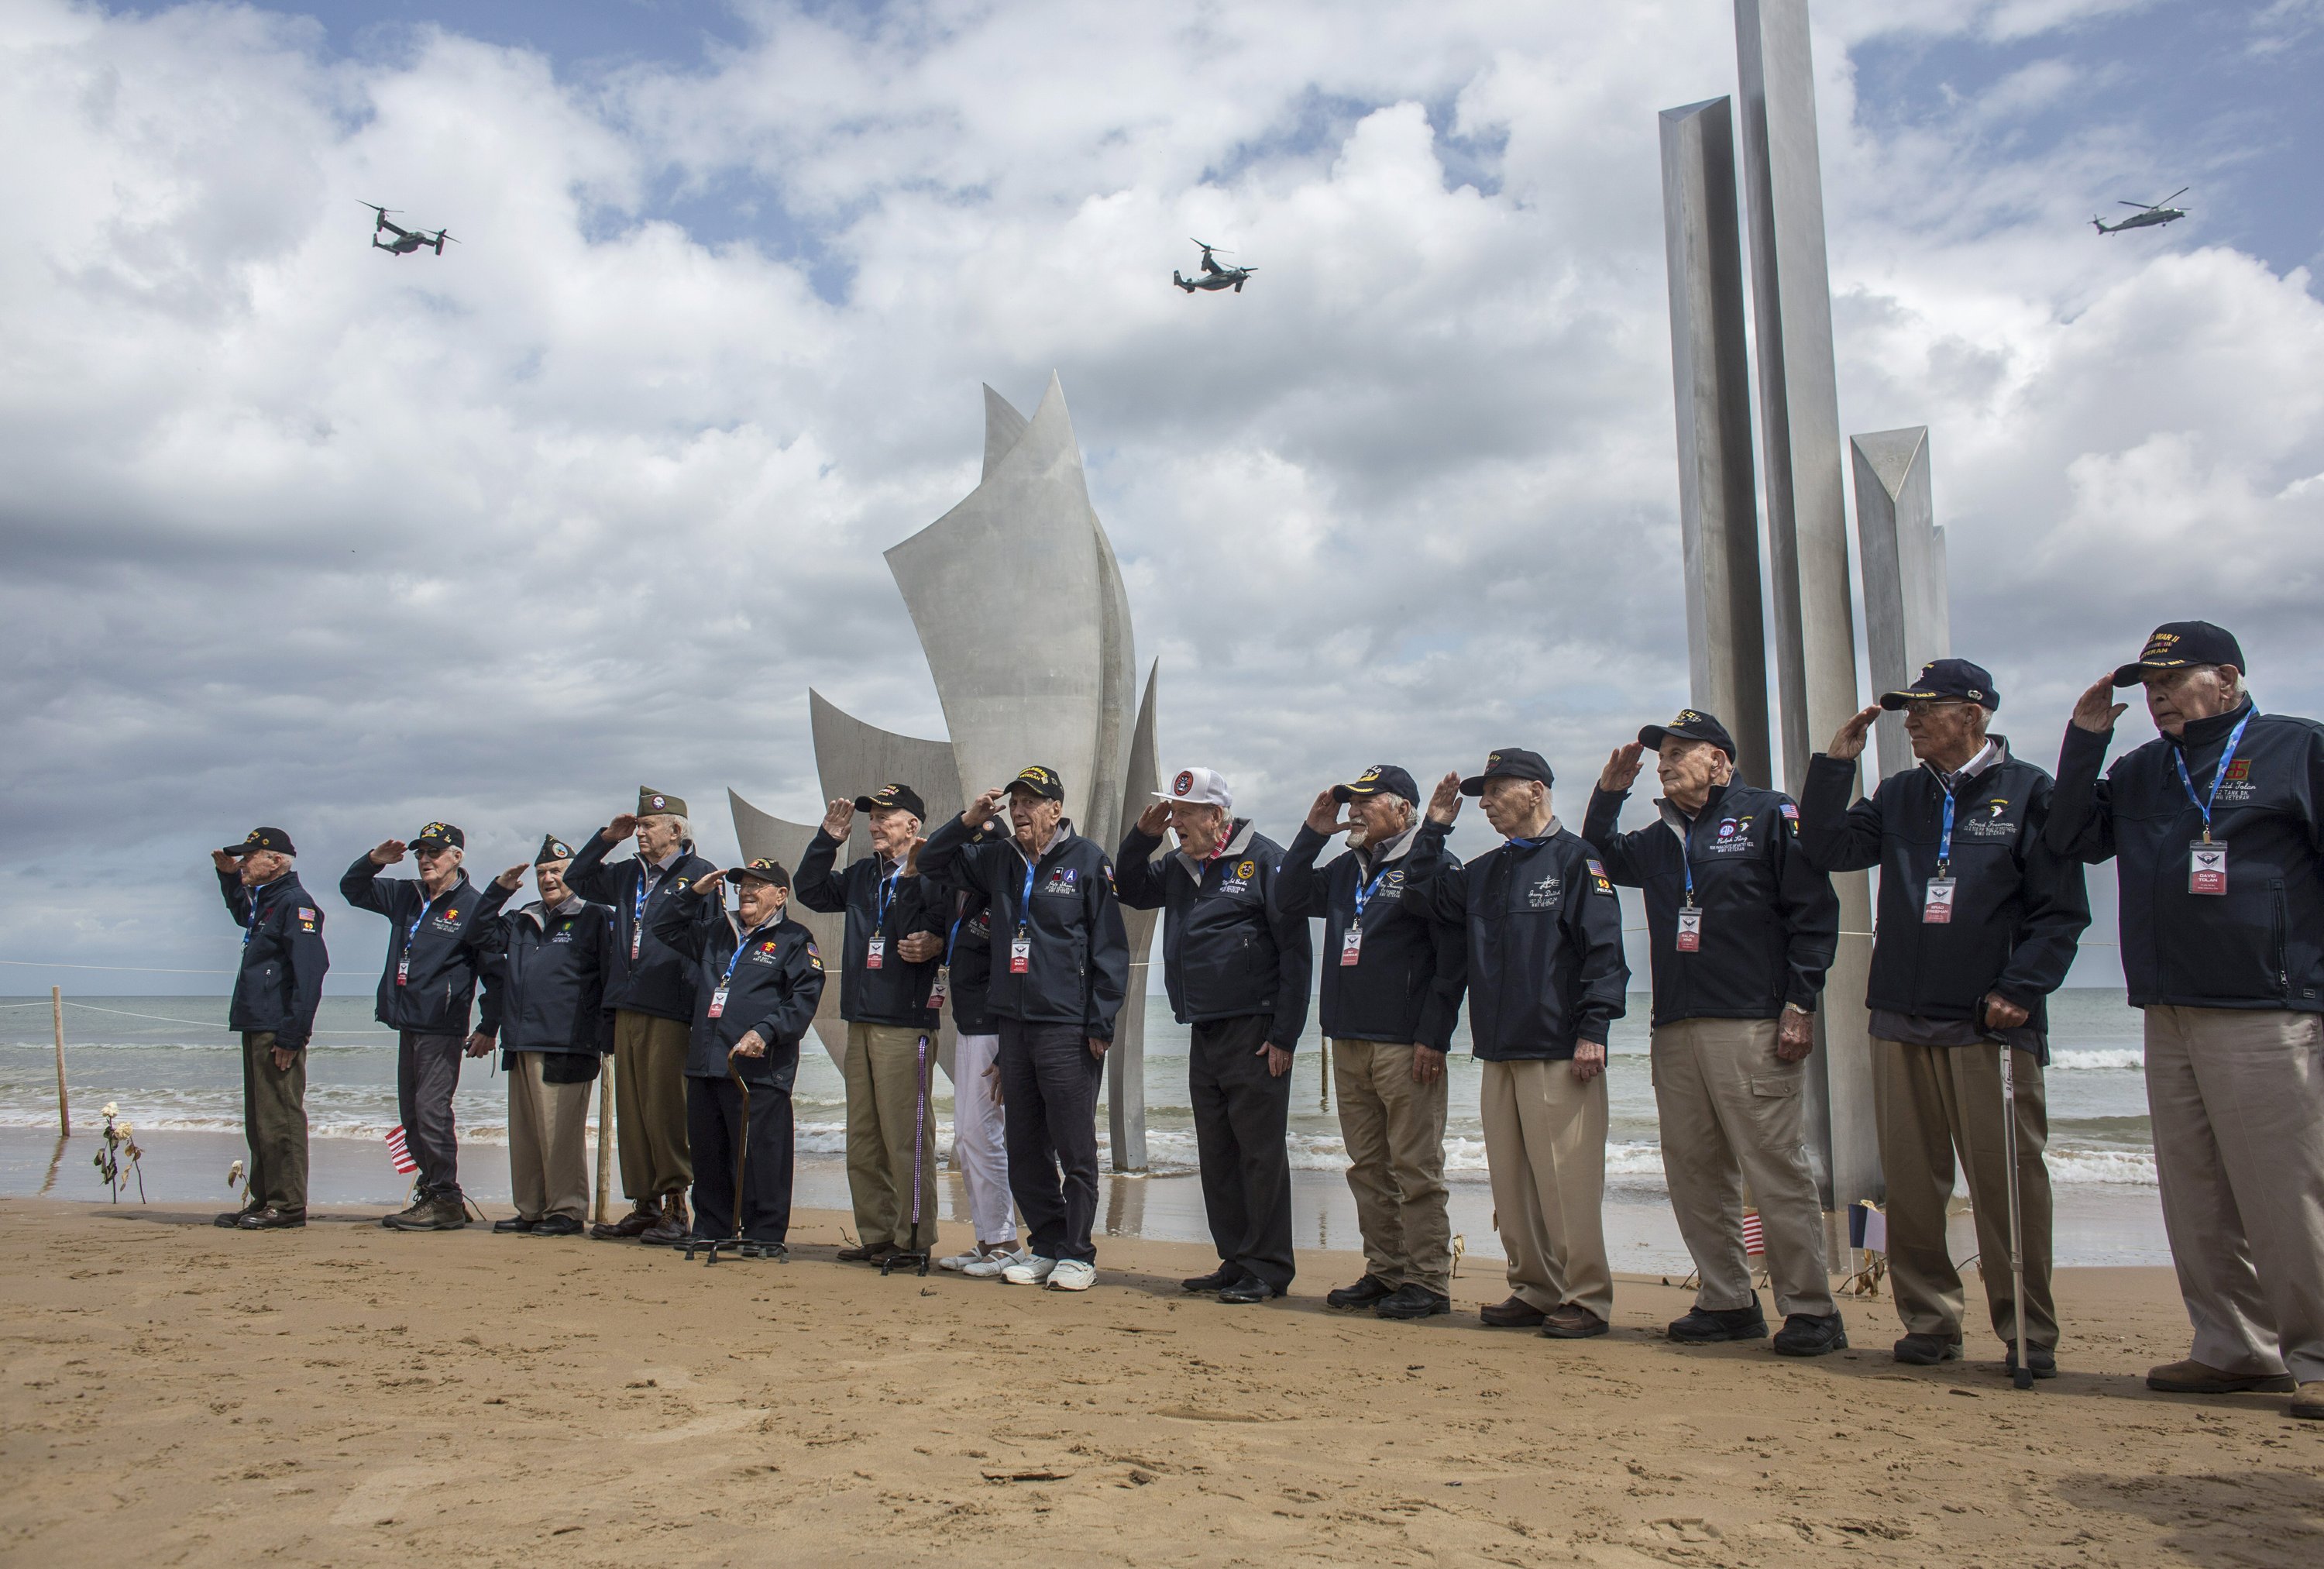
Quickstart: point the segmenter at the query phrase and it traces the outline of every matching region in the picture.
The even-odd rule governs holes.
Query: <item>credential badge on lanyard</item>
[[[886,917],[894,903],[896,881],[900,876],[901,863],[899,860],[896,872],[877,882],[874,891],[874,926],[867,943],[866,969],[875,971],[883,969],[887,942],[884,931]]]
[[[1692,826],[1690,823],[1688,833],[1682,835],[1682,854],[1684,880],[1684,902],[1677,916],[1674,946],[1678,953],[1693,953],[1701,950],[1703,913],[1697,904],[1692,865],[1691,843]]]
[[[1941,828],[1935,875],[1927,881],[1923,917],[1924,924],[1950,924],[1953,916],[1956,885],[1950,863],[1950,847],[1955,821],[1956,803],[1952,790],[1945,788],[1941,817]]]
[[[2183,748],[2174,749],[2174,761],[2184,789],[2202,817],[2202,836],[2190,843],[2189,892],[2193,895],[2223,896],[2227,892],[2227,842],[2212,837],[2212,813],[2221,782],[2227,778],[2236,748],[2252,715],[2248,712],[2232,731],[2217,765],[2208,797],[2197,797],[2187,765]]]
[[[1036,863],[1028,857],[1020,897],[1019,921],[1017,932],[1010,945],[1010,973],[1013,974],[1028,974],[1031,946],[1029,929],[1032,893],[1036,872]]]
[[[438,896],[432,896],[425,900],[413,921],[407,929],[406,939],[398,961],[395,983],[399,986],[407,985],[410,966],[410,951],[417,934]]]
[[[1389,869],[1384,864],[1367,885],[1360,877],[1353,889],[1353,916],[1342,935],[1339,963],[1344,967],[1360,965],[1362,941],[1362,923],[1365,908],[1379,888]]]
[[[646,908],[653,889],[659,881],[659,872],[641,867],[640,880],[633,901],[633,918],[630,958],[634,961],[641,956],[643,922]]]

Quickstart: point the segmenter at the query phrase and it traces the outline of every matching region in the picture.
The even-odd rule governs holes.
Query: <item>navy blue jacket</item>
[[[1272,893],[1285,852],[1243,820],[1234,821],[1223,851],[1198,867],[1182,851],[1154,859],[1162,840],[1133,826],[1123,838],[1116,862],[1121,903],[1132,909],[1167,909],[1163,944],[1166,985],[1177,1021],[1190,1025],[1258,1015],[1272,1016],[1266,1041],[1287,1051],[1295,1049],[1307,1016],[1312,973],[1312,944],[1306,917],[1280,910]]]
[[[391,927],[383,970],[376,996],[375,1018],[392,1029],[423,1034],[467,1036],[478,976],[477,938],[489,928],[511,892],[493,882],[479,890],[461,871],[454,885],[431,902],[419,880],[389,878],[367,853],[356,859],[341,880],[340,891],[351,905],[387,917]],[[399,968],[408,954],[410,970],[399,985]]]
[[[800,1040],[814,1019],[825,983],[823,962],[808,930],[785,915],[747,935],[721,897],[706,898],[689,888],[657,909],[651,917],[657,938],[694,965],[693,989],[696,998],[685,1073],[688,1078],[740,1078],[748,1085],[788,1093],[795,1084]],[[768,1045],[763,1057],[731,1057],[731,1048],[754,1029]],[[722,983],[728,993],[718,1018],[708,1015]]]
[[[1127,985],[1130,956],[1111,865],[1101,847],[1061,821],[1043,855],[1033,865],[1028,910],[1025,895],[1028,860],[1007,835],[983,838],[954,816],[940,825],[919,849],[921,877],[981,891],[991,902],[993,952],[988,1001],[992,1015],[1029,1023],[1074,1023],[1088,1038],[1111,1040]],[[1009,947],[1021,930],[1030,942],[1028,969],[1020,975],[1010,968]]]
[[[1281,862],[1274,897],[1286,915],[1324,919],[1325,938],[1322,947],[1321,1028],[1326,1038],[1412,1043],[1446,1050],[1455,1028],[1467,974],[1467,940],[1462,923],[1435,920],[1406,897],[1406,862],[1418,836],[1416,825],[1407,844],[1387,846],[1385,863],[1374,865],[1363,851],[1345,851],[1319,873],[1314,863],[1330,838],[1303,824]],[[1355,918],[1356,893],[1378,880],[1366,900],[1356,964],[1342,963],[1344,935]],[[1458,859],[1446,854],[1445,871],[1458,872]]]
[[[486,922],[477,934],[483,987],[478,1032],[498,1039],[507,1068],[509,1054],[524,1051],[595,1055],[612,1048],[602,999],[613,942],[612,909],[571,896],[567,906],[549,913],[538,900]]]
[[[841,1014],[844,1020],[930,1030],[937,1027],[936,1011],[927,1004],[928,994],[942,956],[910,964],[899,955],[899,942],[908,934],[945,930],[927,916],[918,877],[897,874],[890,881],[882,872],[878,856],[867,854],[836,873],[833,867],[842,842],[818,827],[793,873],[793,897],[808,909],[845,915],[841,975]],[[886,940],[881,968],[869,968],[869,945],[875,931]]]
[[[686,841],[667,873],[653,882],[640,917],[637,896],[649,868],[633,857],[607,865],[604,858],[613,847],[599,831],[579,845],[563,877],[569,891],[613,908],[615,923],[612,963],[604,999],[604,1007],[689,1023],[695,1017],[694,965],[688,957],[669,948],[654,934],[653,918],[669,900],[715,868]]]
[[[2228,734],[2251,704],[2185,725],[2183,738],[2159,737],[2121,757],[2102,780],[2098,774],[2112,735],[2068,727],[2046,835],[2054,850],[2085,863],[2116,860],[2123,964],[2131,1004],[2324,1011],[2324,726],[2305,718],[2254,714],[2213,805],[2213,837],[2228,844],[2227,893],[2200,896],[2190,891],[2190,843],[2201,836],[2201,816],[2181,780],[2174,759],[2183,752],[2195,789],[2208,797]]]
[[[228,1027],[243,1032],[273,1032],[277,1047],[301,1050],[309,1042],[329,960],[321,931],[324,918],[292,871],[254,891],[244,888],[235,872],[219,872],[222,896],[231,914],[246,933],[230,1004]]]

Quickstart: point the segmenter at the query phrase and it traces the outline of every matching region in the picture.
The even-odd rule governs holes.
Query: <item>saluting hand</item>
[[[1426,816],[1429,821],[1443,825],[1451,825],[1458,816],[1463,799],[1460,789],[1460,776],[1456,770],[1446,774],[1436,785],[1428,806]]]
[[[215,868],[221,873],[237,873],[240,867],[237,858],[222,850],[214,850],[211,853]]]
[[[2127,704],[2113,702],[2114,688],[2112,672],[2104,675],[2080,696],[2072,713],[2072,724],[2082,730],[2102,734],[2110,732],[2127,707]]]
[[[376,864],[383,865],[393,864],[403,860],[408,847],[405,842],[391,838],[382,842],[369,853],[370,859]]]
[[[760,1058],[765,1056],[767,1049],[767,1041],[754,1029],[747,1032],[730,1051],[730,1057],[740,1057],[751,1058]]]
[[[925,836],[916,836],[910,843],[901,861],[901,874],[907,877],[915,877],[918,875],[918,858],[921,849],[927,842]]]
[[[980,828],[1001,814],[1002,804],[1008,793],[1007,786],[988,789],[964,809],[960,819],[964,826],[973,829]]]
[[[1863,751],[1871,725],[1884,712],[1878,704],[1873,704],[1856,714],[1840,727],[1827,749],[1826,755],[1837,761],[1849,761],[1858,758]]]
[[[1166,800],[1156,799],[1140,814],[1136,825],[1139,831],[1149,836],[1158,837],[1169,824],[1169,805]]]
[[[848,835],[855,809],[852,802],[844,799],[834,799],[827,804],[826,814],[822,825],[822,831],[835,839],[844,841]]]
[[[1625,793],[1631,788],[1642,769],[1643,743],[1634,741],[1614,748],[1598,780],[1598,789],[1610,793]]]
[[[714,870],[696,878],[692,884],[692,891],[700,897],[715,900],[723,903],[724,873],[724,870]]]
[[[614,844],[634,834],[639,818],[633,814],[624,813],[616,816],[601,833],[600,836],[606,844]]]
[[[525,863],[520,863],[506,869],[493,880],[496,885],[509,891],[513,891],[520,888],[527,867]]]
[[[1331,789],[1325,789],[1316,797],[1305,819],[1305,826],[1326,838],[1347,831],[1356,826],[1353,819],[1340,820],[1340,804]]]

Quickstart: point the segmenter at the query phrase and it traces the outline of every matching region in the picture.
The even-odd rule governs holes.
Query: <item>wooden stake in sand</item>
[[[66,1073],[63,1023],[60,987],[52,986],[52,1006],[60,1131],[60,1137],[69,1138],[70,1129]]]
[[[613,1111],[612,1089],[613,1065],[611,1057],[601,1059],[600,1091],[596,1157],[595,1207],[595,1222],[602,1225],[608,1222],[610,1160],[613,1131]]]

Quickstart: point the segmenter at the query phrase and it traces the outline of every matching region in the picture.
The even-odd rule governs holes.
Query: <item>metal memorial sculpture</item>
[[[982,483],[942,518],[884,552],[930,665],[950,737],[942,741],[900,735],[856,718],[810,690],[811,729],[823,797],[851,798],[891,780],[911,784],[926,800],[930,823],[958,814],[975,794],[1037,761],[1058,769],[1067,785],[1066,812],[1081,833],[1109,847],[1159,788],[1155,738],[1155,670],[1139,691],[1128,599],[1111,545],[1089,500],[1080,452],[1056,376],[1029,420],[988,385]],[[1142,1047],[1144,976],[1154,924],[1152,912],[1125,910],[1133,965],[1107,1067],[1111,1164],[1117,1172],[1146,1168]],[[744,856],[768,855],[794,866],[817,828],[761,812],[730,789],[733,823]],[[816,1028],[836,1063],[845,1049],[835,987],[827,987]],[[792,908],[826,951],[838,953],[843,918]],[[845,858],[869,853],[867,824],[858,816]],[[948,1016],[939,1043],[939,1061],[950,1077],[953,1034]]]

